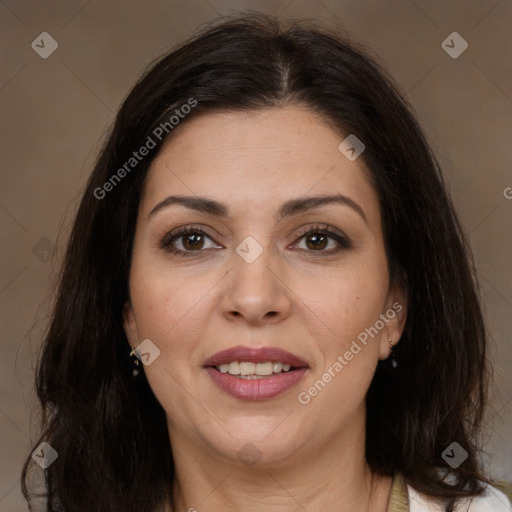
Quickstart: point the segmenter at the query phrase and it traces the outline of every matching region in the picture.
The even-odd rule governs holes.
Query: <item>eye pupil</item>
[[[202,239],[202,235],[198,234],[189,234],[184,237],[184,247],[188,249],[192,248],[193,249],[197,249],[199,245],[200,246],[203,241]],[[190,243],[191,239],[193,241]]]
[[[309,247],[310,242],[313,241],[312,244],[312,248],[317,249],[322,249],[325,247],[327,238],[325,235],[319,234],[312,234],[307,237],[307,242]]]

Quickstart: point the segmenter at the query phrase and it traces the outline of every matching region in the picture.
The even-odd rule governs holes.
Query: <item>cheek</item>
[[[168,275],[161,273],[151,276],[146,273],[138,273],[141,278],[133,279],[132,296],[132,302],[135,311],[139,336],[149,338],[162,347],[168,346],[183,336],[183,331],[188,332],[187,337],[194,337],[194,331],[200,329],[200,322],[190,321],[193,317],[196,321],[206,300],[205,293],[211,286],[208,278],[183,278],[176,274]]]
[[[150,386],[158,400],[170,415],[180,421],[189,416],[194,416],[195,402],[190,400],[190,395],[182,389],[191,389],[195,372],[191,372],[191,364],[199,366],[199,358],[196,354],[205,335],[209,296],[206,292],[213,287],[216,280],[198,276],[185,278],[174,272],[172,276],[162,272],[152,274],[146,271],[140,273],[134,272],[132,283],[132,302],[136,317],[137,328],[140,340],[148,338],[160,348],[160,357],[151,365],[143,367]],[[189,411],[188,415],[183,411]]]
[[[318,288],[310,296],[313,306],[308,314],[308,328],[316,346],[315,365],[310,376],[298,391],[297,397],[298,401],[308,414],[325,418],[323,428],[334,433],[350,420],[364,401],[364,397],[371,382],[377,365],[380,334],[367,333],[380,317],[387,293],[387,279],[378,273],[365,273],[351,272],[330,281],[323,286],[324,294],[319,293]],[[327,408],[333,412],[325,417],[324,412]]]
[[[322,344],[323,351],[330,353],[341,350],[352,342],[360,333],[374,324],[382,312],[387,293],[387,271],[380,266],[369,268],[365,267],[357,268],[353,267],[331,272],[329,277],[303,282],[301,295],[308,298],[304,301],[310,309],[309,322],[314,328],[312,333],[317,341]]]

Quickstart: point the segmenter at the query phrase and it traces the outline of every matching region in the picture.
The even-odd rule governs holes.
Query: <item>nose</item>
[[[255,261],[249,263],[236,255],[234,264],[227,278],[229,280],[222,301],[222,307],[223,315],[230,321],[238,320],[254,325],[261,325],[278,323],[290,315],[291,308],[289,287],[286,286],[283,273],[279,271],[279,266],[275,264],[275,260],[271,265],[271,258],[267,257],[267,250],[263,252]]]

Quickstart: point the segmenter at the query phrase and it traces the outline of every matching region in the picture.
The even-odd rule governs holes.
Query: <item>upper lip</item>
[[[274,347],[264,347],[258,348],[243,346],[237,346],[219,352],[208,358],[204,365],[206,367],[218,366],[236,361],[259,363],[267,362],[269,361],[287,363],[296,368],[303,367],[308,367],[307,362],[295,355],[282,349]]]

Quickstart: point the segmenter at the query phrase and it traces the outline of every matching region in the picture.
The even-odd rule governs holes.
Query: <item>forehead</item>
[[[372,222],[379,224],[378,201],[374,190],[368,178],[368,172],[361,158],[351,162],[337,149],[345,136],[328,124],[322,117],[303,107],[290,107],[238,112],[214,112],[200,115],[179,125],[166,142],[150,167],[141,204],[143,213],[148,213],[155,204],[171,194],[208,196],[233,206],[233,211],[250,208],[254,210],[277,209],[284,200],[308,195],[341,193],[350,197],[361,205]]]

